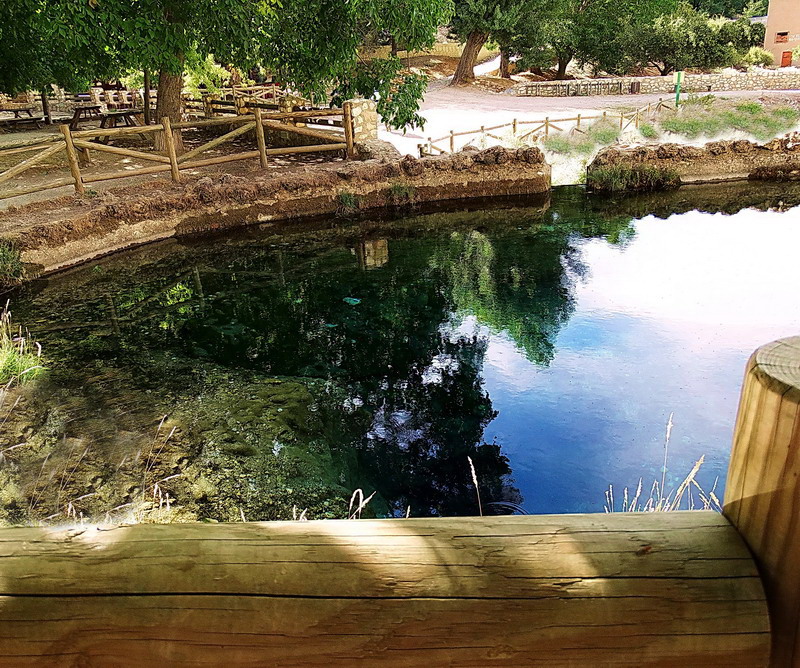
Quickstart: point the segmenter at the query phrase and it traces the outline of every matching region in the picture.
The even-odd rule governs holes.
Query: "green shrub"
[[[642,136],[647,139],[655,139],[659,134],[656,128],[653,124],[649,123],[642,123],[639,127],[639,131]]]
[[[0,240],[0,286],[8,286],[17,284],[25,277],[25,272],[19,251],[13,243],[6,240]]]
[[[748,66],[766,66],[773,65],[775,61],[774,56],[772,53],[761,47],[753,46],[745,53],[740,64]]]
[[[613,165],[600,167],[590,170],[587,176],[587,185],[591,191],[600,192],[649,191],[673,189],[679,186],[681,182],[680,176],[672,169],[641,164],[643,165]]]

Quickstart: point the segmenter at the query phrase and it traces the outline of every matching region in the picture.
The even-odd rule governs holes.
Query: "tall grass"
[[[623,489],[620,512],[665,512],[681,510],[713,510],[721,513],[721,503],[716,495],[717,479],[714,483],[710,491],[706,492],[695,479],[704,462],[704,455],[695,463],[689,473],[675,489],[666,490],[666,476],[671,435],[674,425],[672,412],[667,423],[664,446],[664,456],[661,479],[653,481],[646,493],[643,488],[643,479],[640,478],[634,492],[630,492],[628,486]],[[618,512],[612,484],[605,493],[605,503],[604,508],[606,513]]]
[[[25,272],[18,248],[12,243],[6,240],[0,240],[0,286],[8,286],[17,284],[24,278]]]
[[[0,314],[0,384],[4,385],[13,384],[21,384],[32,380],[44,370],[41,358],[41,345],[30,338],[27,331],[23,331],[21,327],[15,327],[12,323],[11,314],[7,302]]]

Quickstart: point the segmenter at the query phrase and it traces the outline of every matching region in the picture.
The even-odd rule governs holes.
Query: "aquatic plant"
[[[652,191],[672,189],[678,187],[682,181],[676,171],[670,168],[641,164],[627,165],[621,164],[599,167],[591,170],[587,176],[587,186],[594,192]]]
[[[654,480],[647,495],[643,495],[643,478],[639,479],[635,491],[631,494],[628,487],[624,487],[620,512],[666,512],[682,510],[714,510],[721,513],[721,503],[716,495],[717,479],[709,492],[705,492],[701,485],[697,482],[696,477],[704,462],[704,455],[696,462],[689,473],[675,489],[666,491],[666,476],[669,454],[669,448],[672,430],[674,425],[673,420],[674,413],[671,413],[667,421],[664,448],[664,457],[660,480]],[[605,513],[617,512],[613,484],[609,486],[605,493]]]
[[[11,320],[11,316],[7,302],[0,315],[0,385],[21,384],[31,380],[41,373],[44,368],[41,362],[41,344],[30,339],[27,332],[13,325]]]
[[[17,284],[24,278],[25,274],[24,266],[21,260],[20,253],[17,247],[11,242],[7,240],[0,240],[0,286],[8,286]]]

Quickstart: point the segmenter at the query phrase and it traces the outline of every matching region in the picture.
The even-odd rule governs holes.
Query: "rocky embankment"
[[[633,168],[644,165],[676,173],[682,183],[708,183],[718,181],[753,179],[789,178],[800,175],[800,135],[796,134],[775,139],[765,144],[758,144],[747,141],[721,141],[711,142],[699,147],[676,144],[663,144],[656,146],[641,146],[626,148],[610,147],[600,152],[588,168],[589,174],[603,168],[624,166]]]

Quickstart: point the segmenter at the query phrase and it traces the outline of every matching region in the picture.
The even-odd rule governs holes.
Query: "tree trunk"
[[[485,32],[474,32],[469,34],[462,54],[450,85],[453,86],[463,85],[475,80],[474,68],[478,55],[488,36]]]
[[[181,121],[181,94],[183,79],[182,74],[176,74],[162,68],[159,74],[157,89],[157,98],[155,116],[156,123],[160,123],[162,118],[166,116],[174,123]],[[180,129],[173,132],[175,142],[176,152],[180,155],[184,152]],[[155,133],[154,147],[156,151],[162,151],[166,149],[162,133]]]
[[[391,56],[396,57],[398,52],[398,48],[396,39],[394,35],[392,35],[391,38]]]
[[[500,67],[499,69],[501,78],[511,79],[510,66],[510,62],[508,54],[504,51],[501,51]]]
[[[571,55],[567,56],[558,56],[556,79],[561,80],[565,78],[567,68],[572,59]]]
[[[46,124],[52,124],[52,117],[49,103],[47,87],[41,89],[42,109],[43,115],[46,120]]]
[[[151,121],[150,90],[151,92],[150,71],[146,67],[143,71],[144,81],[143,101],[144,117],[144,121],[145,125],[150,125]]]

